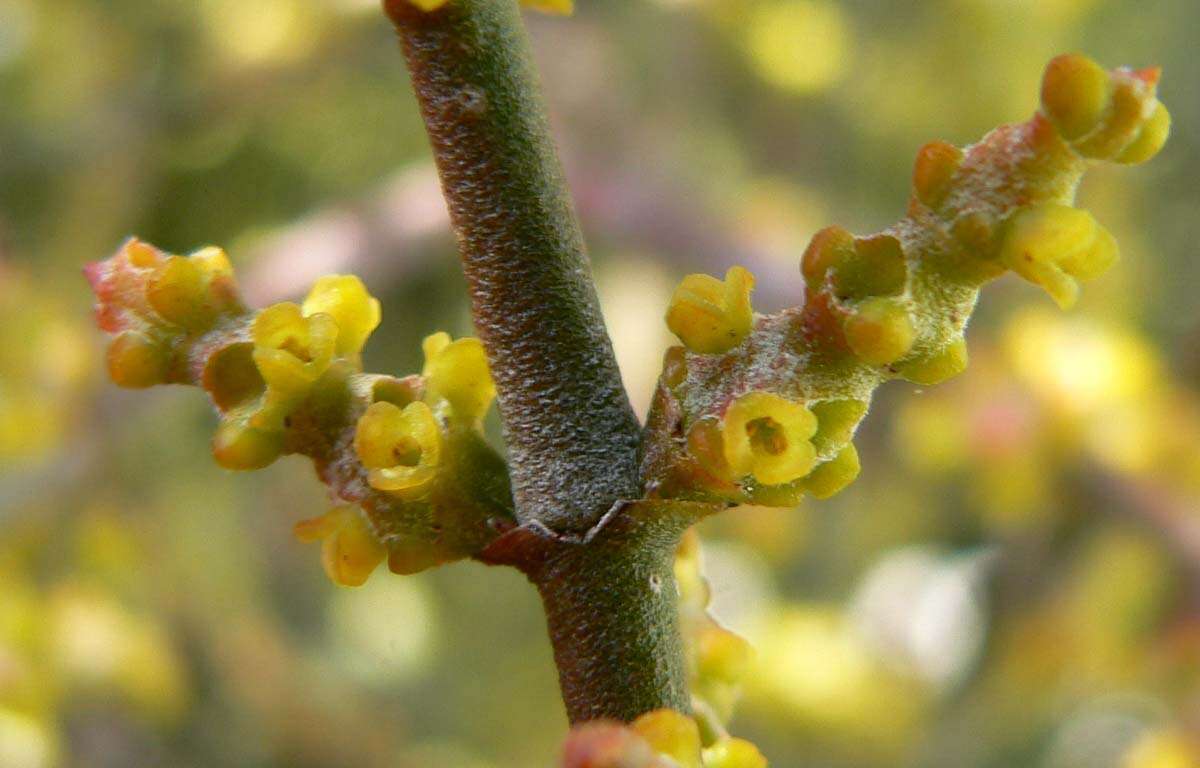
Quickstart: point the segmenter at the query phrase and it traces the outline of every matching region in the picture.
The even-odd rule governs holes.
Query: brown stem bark
[[[433,149],[470,290],[474,320],[496,380],[519,526],[494,543],[480,559],[521,568],[542,596],[566,708],[572,722],[605,717],[627,720],[662,706],[688,711],[688,696],[672,569],[674,547],[687,516],[667,514],[656,521],[631,516],[629,500],[641,497],[637,470],[640,430],[625,393],[601,315],[580,231],[550,137],[516,0],[453,0],[435,12],[421,12],[407,0],[385,0],[385,8],[396,25]]]
[[[580,231],[548,129],[516,0],[454,0],[435,12],[422,12],[406,0],[388,0],[386,7],[397,28],[435,156],[469,286],[476,329],[484,343],[497,385],[519,521],[536,521],[557,532],[582,532],[592,527],[618,500],[638,498],[637,461],[639,426],[627,399],[599,307]]]

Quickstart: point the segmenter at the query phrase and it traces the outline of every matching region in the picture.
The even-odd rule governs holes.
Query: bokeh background
[[[1194,53],[1200,6],[1192,0],[581,0],[574,18],[529,17],[540,66],[615,344],[635,405],[644,412],[668,337],[660,314],[681,275],[744,263],[760,277],[755,306],[767,312],[800,301],[799,256],[810,235],[829,222],[867,233],[902,213],[915,149],[934,137],[963,143],[1035,109],[1041,66],[1055,53],[1080,49],[1108,64],[1165,65],[1161,94],[1174,116],[1173,138],[1147,167],[1096,169],[1080,198],[1119,237],[1124,258],[1065,315],[1035,288],[1008,276],[986,292],[968,335],[973,361],[964,376],[926,392],[900,382],[883,388],[860,437],[864,473],[839,497],[789,510],[736,510],[703,527],[717,613],[759,649],[734,731],[758,742],[777,767],[1189,768],[1185,742],[1200,731],[1200,58]],[[365,352],[368,369],[406,373],[419,368],[419,338],[437,329],[470,333],[465,294],[429,154],[392,32],[371,0],[0,0],[0,767],[293,766],[524,768],[550,766],[566,727],[536,595],[516,574],[467,562],[406,579],[379,573],[363,589],[337,589],[323,577],[315,551],[292,540],[291,523],[325,511],[323,490],[304,461],[290,458],[254,475],[221,471],[207,455],[213,421],[201,392],[173,387],[131,394],[107,384],[80,265],[108,254],[131,232],[178,253],[214,242],[228,248],[254,303],[296,298],[324,272],[358,272],[384,301],[384,324]]]

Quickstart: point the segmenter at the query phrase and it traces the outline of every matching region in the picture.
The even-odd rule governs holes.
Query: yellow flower
[[[750,332],[753,322],[753,312],[749,296],[754,286],[754,276],[743,267],[735,266],[728,270],[723,281],[704,274],[687,275],[677,288],[670,303],[666,318],[669,329],[693,352],[708,354],[722,353],[739,345]]]
[[[425,360],[423,375],[426,379],[427,399],[433,402],[444,401],[448,403],[453,416],[467,424],[474,425],[482,421],[496,394],[483,346],[478,338],[468,337],[452,341],[447,333],[439,332],[424,338],[423,345]]]
[[[231,285],[233,277],[232,267],[224,251],[215,247],[208,247],[188,256],[170,255],[156,265],[146,287],[146,300],[163,319],[191,331],[204,330],[211,327],[229,296],[222,294],[219,287],[222,280]]]
[[[333,317],[322,312],[305,317],[300,307],[293,303],[284,302],[262,310],[256,318],[251,329],[251,334],[254,345],[253,359],[269,389],[283,396],[303,396],[328,368],[331,362],[339,329]]]
[[[816,451],[810,440],[816,432],[818,423],[812,412],[802,404],[787,400],[772,393],[754,391],[741,396],[730,405],[725,414],[722,428],[725,459],[736,476],[753,475],[758,482],[769,485],[785,484],[804,476],[812,469],[816,459]]]
[[[284,445],[284,433],[273,425],[261,426],[257,423],[255,405],[232,411],[223,419],[212,440],[212,451],[215,459],[220,466],[232,470],[250,470],[263,468],[271,464],[281,455]]]
[[[631,725],[634,731],[647,741],[656,752],[671,758],[682,768],[703,768],[701,761],[701,742],[698,726],[692,718],[670,709],[660,709],[640,715]]]
[[[1001,245],[999,257],[1004,264],[1025,279],[1044,288],[1063,309],[1074,305],[1079,293],[1078,280],[1087,280],[1097,277],[1117,260],[1118,249],[1115,239],[1088,212],[1056,203],[1045,203],[1018,211],[1009,222],[1006,235]]]
[[[356,359],[371,334],[381,322],[381,310],[379,301],[371,296],[360,279],[351,275],[328,275],[317,279],[301,308],[305,317],[322,313],[332,317],[337,327],[336,354]]]
[[[362,586],[387,555],[387,549],[371,532],[360,510],[352,505],[339,506],[322,516],[297,523],[294,528],[295,536],[305,543],[322,541],[322,564],[329,578],[337,584],[344,586]]]
[[[392,493],[406,500],[418,500],[428,493],[436,477],[441,458],[442,440],[440,427],[430,408],[423,402],[410,403],[402,410],[394,404],[380,401],[372,404],[358,421],[355,437],[355,449],[361,461],[369,470],[369,484],[375,489]]]

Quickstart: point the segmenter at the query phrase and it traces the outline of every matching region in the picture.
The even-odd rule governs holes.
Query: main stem
[[[435,12],[422,12],[406,0],[387,0],[387,10],[396,24],[435,156],[469,286],[476,329],[485,346],[497,386],[519,522],[538,521],[553,530],[581,532],[593,526],[618,500],[638,498],[637,456],[640,428],[625,393],[600,310],[581,233],[550,136],[524,29],[515,0],[454,0]]]
[[[483,558],[518,567],[535,583],[543,600],[565,704],[572,722],[608,717],[626,720],[660,707],[689,709],[671,563],[676,531],[663,539],[616,535],[626,528],[622,502],[640,497],[637,464],[640,429],[625,393],[599,307],[582,238],[549,131],[517,0],[453,0],[435,12],[422,12],[407,0],[384,0],[398,32],[436,160],[470,290],[474,322],[487,351],[504,424],[517,518],[522,527],[511,533],[520,544]]]

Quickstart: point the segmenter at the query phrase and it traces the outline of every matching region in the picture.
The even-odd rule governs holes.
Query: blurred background
[[[574,18],[529,17],[552,113],[620,360],[635,406],[644,413],[669,335],[660,317],[681,275],[744,263],[760,277],[755,307],[768,312],[800,301],[799,256],[810,235],[830,222],[870,233],[902,214],[915,150],[934,137],[962,144],[1035,110],[1041,66],[1054,54],[1079,49],[1107,64],[1164,65],[1161,93],[1175,120],[1166,150],[1146,167],[1096,169],[1079,196],[1122,243],[1123,260],[1064,315],[1037,289],[1008,276],[987,291],[968,334],[973,361],[964,376],[926,392],[901,382],[883,388],[860,436],[863,476],[839,497],[789,510],[740,509],[703,526],[718,616],[754,641],[759,654],[733,731],[758,742],[775,767],[1189,768],[1186,740],[1200,733],[1200,192],[1200,6],[1192,0],[581,0]],[[294,299],[321,273],[358,272],[384,303],[384,324],[366,350],[367,369],[405,374],[420,368],[419,339],[437,329],[470,334],[465,294],[427,146],[392,32],[371,0],[0,0],[0,767],[11,768],[170,766],[550,767],[566,727],[536,595],[516,573],[467,562],[406,579],[379,573],[361,590],[332,587],[312,550],[291,539],[291,523],[326,511],[324,492],[304,460],[290,458],[254,475],[221,471],[207,454],[214,421],[199,390],[120,391],[106,381],[81,264],[106,256],[131,232],[178,253],[211,243],[228,248],[252,303]]]

